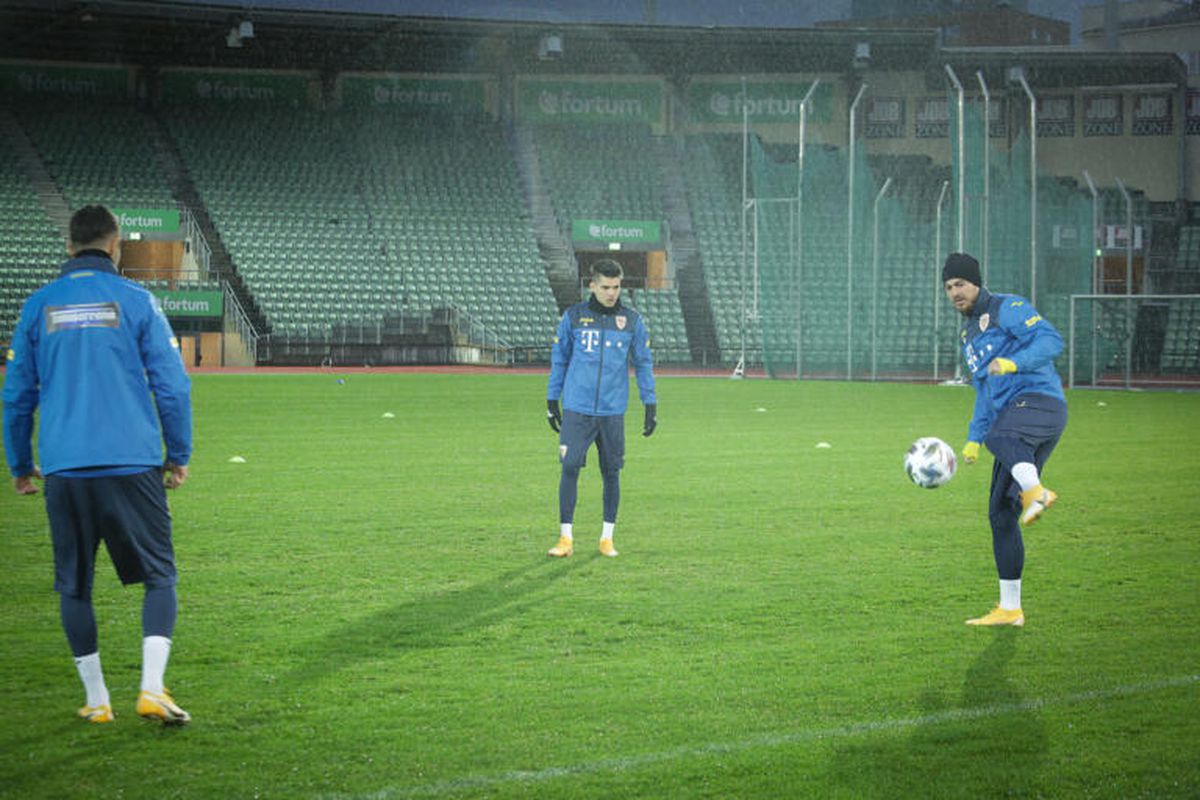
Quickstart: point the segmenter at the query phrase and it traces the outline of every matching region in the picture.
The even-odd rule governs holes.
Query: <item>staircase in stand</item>
[[[163,120],[158,115],[152,115],[147,128],[152,140],[156,155],[167,178],[174,198],[189,209],[195,219],[211,251],[210,270],[226,280],[254,329],[260,335],[269,333],[271,328],[260,308],[237,271],[203,200],[196,189],[179,149]]]
[[[66,200],[46,168],[39,153],[25,132],[7,107],[0,106],[0,140],[13,152],[17,155],[20,167],[26,176],[47,216],[65,239],[68,234],[71,211]]]
[[[680,163],[682,144],[678,139],[670,136],[656,137],[655,154],[662,192],[661,199],[670,232],[670,250],[668,257],[674,265],[674,272],[689,345],[694,363],[701,365],[717,365],[720,360],[714,321],[701,258],[692,225],[692,215],[685,188]]]
[[[577,267],[573,247],[561,228],[543,181],[532,132],[528,127],[516,125],[509,128],[508,136],[523,190],[530,211],[539,250],[553,292],[560,311],[580,299]]]

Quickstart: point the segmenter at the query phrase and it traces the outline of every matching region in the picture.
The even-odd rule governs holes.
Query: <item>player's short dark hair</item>
[[[81,208],[74,213],[70,221],[69,232],[71,243],[77,247],[85,246],[99,243],[109,238],[118,232],[119,226],[115,216],[105,207],[101,205],[89,205]]]
[[[602,277],[623,279],[623,269],[619,263],[611,259],[601,259],[592,263],[590,269],[590,277],[591,281],[595,281]]]

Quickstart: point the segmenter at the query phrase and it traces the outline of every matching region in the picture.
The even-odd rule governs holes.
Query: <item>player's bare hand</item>
[[[32,473],[14,478],[14,487],[18,495],[32,495],[38,493],[38,488],[33,482],[34,479],[41,480],[43,476],[39,469],[35,467]]]
[[[185,465],[177,465],[169,462],[163,467],[164,475],[164,486],[168,489],[175,489],[181,486],[188,478],[188,467]]]

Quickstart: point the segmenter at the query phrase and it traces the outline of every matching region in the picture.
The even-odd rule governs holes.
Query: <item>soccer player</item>
[[[652,360],[647,331],[640,313],[619,303],[623,270],[617,262],[605,258],[592,264],[589,285],[592,297],[568,308],[562,317],[551,356],[552,365],[547,390],[547,415],[551,429],[560,434],[561,473],[559,490],[560,538],[548,555],[565,558],[573,553],[573,521],[579,473],[593,441],[596,445],[603,482],[603,523],[599,549],[604,556],[617,557],[613,539],[620,494],[619,475],[625,452],[624,419],[629,393],[629,363],[634,365],[640,398],[645,408],[642,436],[650,436],[656,428],[656,399]]]
[[[962,351],[977,395],[962,457],[968,466],[978,459],[981,442],[995,455],[989,505],[995,563],[999,574],[1000,603],[984,616],[966,621],[970,626],[1024,625],[1021,603],[1021,580],[1025,552],[1020,526],[1034,523],[1054,504],[1058,496],[1041,484],[1041,472],[1066,427],[1067,409],[1061,382],[1052,362],[1064,349],[1060,333],[1025,299],[1014,295],[992,294],[982,286],[978,261],[968,254],[952,252],[945,261],[942,274],[946,294],[963,318],[961,333]]]
[[[147,290],[119,276],[120,237],[117,219],[103,206],[84,206],[70,220],[69,260],[62,265],[60,277],[32,294],[23,306],[7,359],[7,374],[3,389],[4,447],[17,494],[30,496],[38,491],[33,481],[45,475],[45,500],[55,560],[55,588],[60,596],[61,619],[87,698],[78,715],[90,723],[111,723],[114,717],[101,666],[96,622],[91,599],[96,554],[103,539],[121,582],[145,584],[142,608],[143,650],[141,689],[135,709],[140,716],[167,724],[186,724],[191,717],[174,702],[163,683],[177,611],[175,562],[165,488],[175,489],[187,479],[191,442],[190,386],[171,327]],[[34,465],[31,442],[35,412],[40,408],[38,452],[41,469]]]

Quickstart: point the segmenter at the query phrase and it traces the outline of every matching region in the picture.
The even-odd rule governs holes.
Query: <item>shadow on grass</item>
[[[841,787],[849,797],[954,797],[1037,796],[1042,790],[1039,779],[1048,744],[1045,728],[1035,703],[1028,702],[1019,691],[1019,678],[1008,675],[1009,665],[1021,641],[1022,631],[1006,628],[980,632],[993,638],[966,673],[958,702],[939,689],[929,688],[920,697],[921,708],[912,724],[895,731],[875,731],[862,734],[837,752],[832,761],[831,785]]]
[[[545,593],[553,584],[599,558],[597,553],[565,559],[545,559],[511,569],[486,581],[462,588],[451,589],[405,601],[334,628],[323,638],[305,643],[300,647],[292,679],[300,681],[320,679],[356,664],[390,658],[404,651],[436,648],[456,644],[469,634],[501,622],[517,620],[528,608],[545,603]]]

